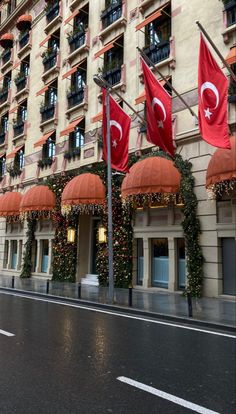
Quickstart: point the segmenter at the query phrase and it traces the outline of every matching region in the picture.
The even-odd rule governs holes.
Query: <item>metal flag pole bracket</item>
[[[198,121],[198,118],[194,111],[192,109],[185,100],[172,85],[169,81],[159,70],[146,54],[138,47],[137,48],[137,49],[147,64],[148,64],[157,72],[170,88],[182,102],[185,106],[190,112],[192,116],[194,116]]]

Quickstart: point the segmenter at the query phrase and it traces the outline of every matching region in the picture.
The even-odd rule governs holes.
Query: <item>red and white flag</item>
[[[147,128],[147,140],[155,145],[159,146],[161,149],[172,156],[174,155],[173,141],[172,136],[172,110],[171,97],[156,78],[152,72],[142,58],[141,58],[144,81],[146,94]]]
[[[199,128],[203,139],[210,144],[216,147],[225,148],[231,148],[229,139],[227,117],[227,105],[228,83],[227,79],[211,54],[201,34],[200,43],[198,74],[198,100],[199,104],[198,108]]]
[[[123,172],[129,172],[128,163],[129,134],[130,130],[131,118],[127,115],[116,101],[109,95],[110,103],[110,131],[111,153],[111,167],[116,170]],[[102,127],[103,137],[103,158],[107,163],[107,128],[106,105],[106,91],[103,87],[102,93],[103,111],[103,123]]]

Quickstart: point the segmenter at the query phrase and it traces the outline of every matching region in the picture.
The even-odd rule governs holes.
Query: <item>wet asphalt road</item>
[[[158,324],[65,306],[0,293],[0,329],[16,334],[11,338],[0,334],[0,414],[49,414],[98,414],[102,413],[125,414],[188,414],[194,411],[125,384],[116,379],[120,376],[125,376],[201,406],[221,414],[236,414],[236,385],[235,378],[236,354],[235,339]]]

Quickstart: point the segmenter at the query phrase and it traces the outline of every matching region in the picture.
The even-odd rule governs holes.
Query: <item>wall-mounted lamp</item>
[[[106,229],[103,225],[100,225],[98,228],[98,239],[99,243],[105,243],[107,242],[107,238]]]
[[[67,242],[70,243],[74,243],[75,241],[75,235],[76,231],[75,228],[69,227],[67,229]]]

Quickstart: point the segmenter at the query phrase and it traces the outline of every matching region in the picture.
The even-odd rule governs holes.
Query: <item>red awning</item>
[[[77,71],[78,67],[82,65],[85,61],[87,59],[83,59],[83,60],[79,62],[76,66],[73,67],[62,76],[62,79],[68,78],[71,75]]]
[[[231,149],[227,149],[219,148],[213,154],[208,166],[207,170],[206,179],[206,187],[210,187],[210,186],[224,181],[231,180],[236,180],[236,136],[231,136],[230,139]]]
[[[36,93],[36,96],[42,95],[43,94],[48,90],[49,86],[50,85],[47,85],[45,86]]]
[[[90,173],[83,173],[78,176],[74,177],[65,187],[62,194],[62,206],[65,205],[103,204],[105,203],[105,187],[101,179],[98,175]]]
[[[225,59],[228,64],[231,65],[235,63],[236,63],[236,46],[235,46],[231,48],[229,53],[226,58],[227,59]]]
[[[13,107],[13,108],[9,110],[9,114],[11,114],[17,111],[18,110],[18,106],[17,106]]]
[[[84,118],[84,116],[82,116],[78,118],[72,122],[62,131],[61,130],[60,137],[67,135],[72,132],[73,132],[76,127]]]
[[[174,166],[173,161],[166,159],[162,157],[147,157],[146,159],[137,162],[130,168],[130,172],[126,175],[123,181],[121,189],[122,198],[126,199],[127,197],[132,196],[145,194],[160,193],[178,193],[180,186],[180,174],[176,167]]]
[[[19,31],[23,31],[28,29],[28,31],[31,27],[32,20],[32,16],[30,15],[21,15],[18,19],[16,24],[17,28]]]
[[[79,14],[80,10],[76,10],[64,21],[64,25],[68,24],[73,18]]]
[[[17,147],[11,152],[6,156],[6,159],[14,158],[17,152],[21,150],[24,146],[25,145],[20,145],[22,146]]]
[[[29,189],[23,196],[20,205],[20,211],[22,212],[37,211],[52,211],[55,207],[56,201],[55,194],[50,190],[48,186],[44,185],[39,185]]]
[[[3,217],[14,216],[19,215],[20,201],[21,203],[22,198],[22,194],[18,192],[8,192],[1,196],[0,197],[0,216]]]
[[[135,27],[136,31],[140,30],[141,29],[154,20],[161,16],[163,7],[159,10],[158,10],[149,16]]]
[[[46,142],[49,137],[55,132],[55,129],[52,130],[46,134],[44,135],[37,141],[36,142],[34,145],[35,148],[41,146],[43,146]]]
[[[3,34],[0,38],[0,45],[4,48],[11,48],[13,46],[14,36],[12,33],[7,33]]]
[[[39,47],[42,47],[51,37],[51,35],[48,35],[45,39],[40,42]]]
[[[100,121],[102,121],[103,115],[103,111],[100,111],[98,114],[91,118],[91,122],[94,123]]]
[[[95,53],[94,57],[97,58],[109,50],[114,47],[114,45],[121,36],[116,37],[114,40],[113,40],[104,46],[101,50],[96,53]]]

